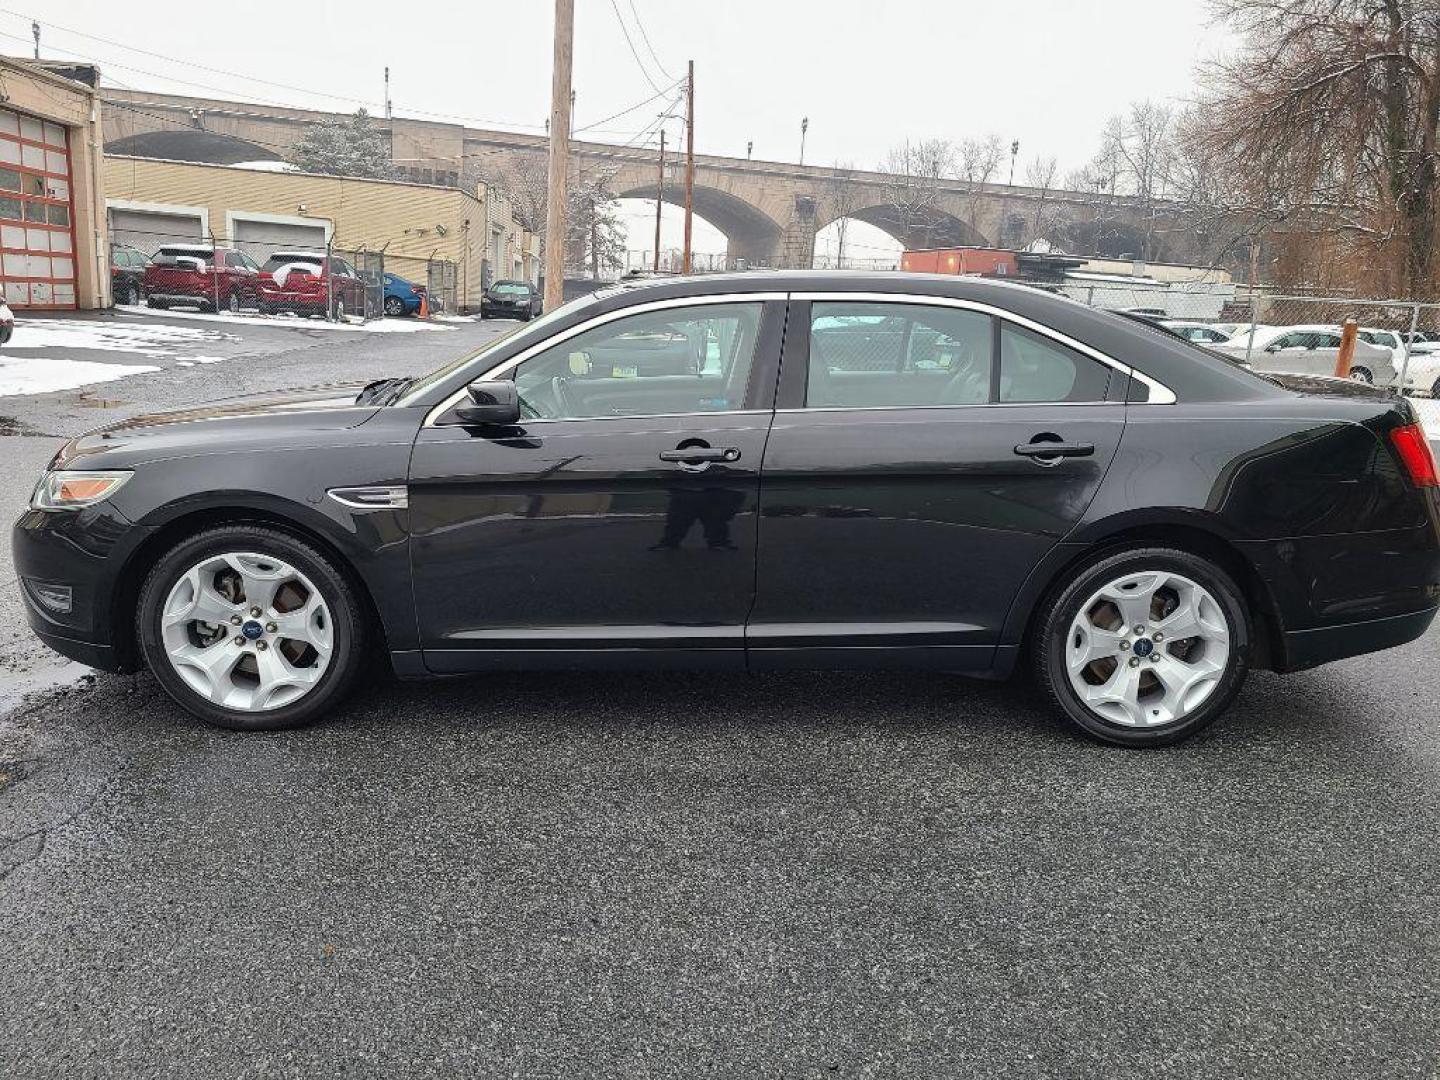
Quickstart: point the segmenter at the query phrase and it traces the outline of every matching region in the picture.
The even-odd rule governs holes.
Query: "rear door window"
[[[983,404],[991,400],[994,323],[989,314],[947,306],[897,303],[817,302],[812,307],[806,402],[808,407],[887,407]]]
[[[1000,335],[1000,373],[999,402],[1004,403],[1059,403],[1102,402],[1106,400],[1111,374],[1109,367],[1052,339],[1020,326],[1004,323]]]

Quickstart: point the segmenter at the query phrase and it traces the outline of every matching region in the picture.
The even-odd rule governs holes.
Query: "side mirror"
[[[468,404],[462,403],[455,408],[456,415],[464,424],[488,426],[506,426],[518,423],[521,417],[521,413],[516,385],[513,381],[502,380],[470,383],[467,388]]]

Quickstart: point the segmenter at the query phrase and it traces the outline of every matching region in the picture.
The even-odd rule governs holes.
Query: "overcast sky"
[[[1021,143],[1016,181],[1033,155],[1054,154],[1063,174],[1091,157],[1104,119],[1137,99],[1184,100],[1192,93],[1196,63],[1226,51],[1229,38],[1211,24],[1202,0],[576,0],[575,80],[577,129],[605,121],[585,135],[612,141],[654,141],[653,124],[674,97],[669,87],[696,61],[696,151],[742,156],[753,139],[755,158],[797,160],[802,117],[809,117],[805,161],[874,167],[890,146],[908,137],[961,139],[993,133]],[[118,4],[111,0],[0,0],[0,42],[8,53],[30,54],[32,18],[42,25],[42,55],[96,60],[114,85],[328,109],[382,108],[384,66],[390,66],[397,115],[445,115],[473,123],[541,133],[549,111],[553,3],[548,0],[413,4],[351,0],[295,4],[163,3]],[[616,120],[604,119],[657,94],[665,92]],[[681,124],[669,122],[669,139],[681,138]],[[708,230],[696,247],[716,246]]]

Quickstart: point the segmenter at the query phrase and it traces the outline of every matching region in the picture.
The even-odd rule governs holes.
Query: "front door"
[[[959,671],[988,669],[1007,613],[1026,576],[1080,519],[1097,491],[1123,432],[1128,375],[1044,333],[971,306],[940,301],[872,302],[837,299],[793,303],[787,325],[780,399],[765,458],[756,603],[747,636],[752,668],[809,664],[919,663]]]
[[[771,412],[784,303],[753,300],[704,302],[691,299],[605,317],[527,355],[512,371],[525,416],[516,428],[475,428],[441,417],[416,439],[411,468],[412,566],[418,624],[428,666],[436,672],[603,662],[743,667],[743,629],[754,591],[759,473]]]

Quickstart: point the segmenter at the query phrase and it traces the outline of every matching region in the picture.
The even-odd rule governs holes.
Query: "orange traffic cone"
[[[418,317],[423,319],[429,317],[428,302],[428,297],[426,292],[420,292],[420,303],[418,311]]]

